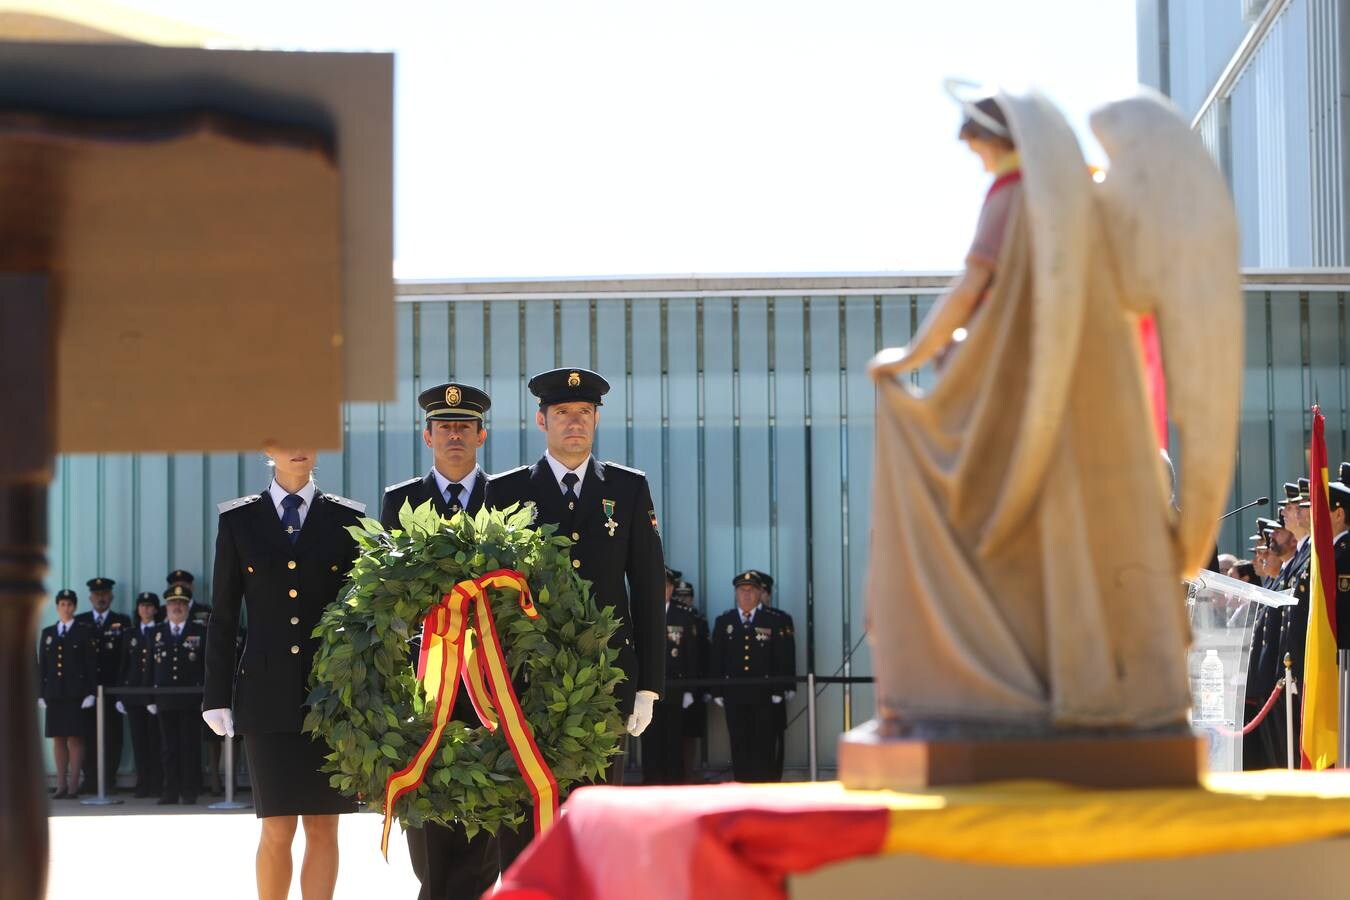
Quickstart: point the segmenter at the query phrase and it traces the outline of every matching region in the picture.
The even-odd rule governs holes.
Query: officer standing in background
[[[136,777],[134,797],[143,798],[158,794],[163,784],[162,746],[156,714],[158,709],[148,694],[132,694],[119,698],[114,705],[119,713],[126,716],[131,736]],[[152,592],[143,592],[137,596],[137,621],[124,639],[124,655],[121,682],[126,687],[152,686],[153,644],[158,624],[155,620],[160,610],[159,596]]]
[[[166,589],[171,589],[176,586],[181,586],[187,589],[191,601],[188,612],[188,620],[198,624],[208,627],[212,607],[193,598],[195,577],[188,570],[176,569],[166,575]]]
[[[74,590],[62,589],[54,598],[59,621],[42,630],[39,636],[38,667],[39,707],[45,710],[45,736],[52,739],[56,773],[56,787],[52,799],[73,798],[79,796],[85,725],[88,710],[94,707],[97,669],[95,635],[90,627],[78,621],[73,613],[79,600]]]
[[[494,509],[504,509],[518,503],[534,502],[536,527],[551,523],[574,542],[570,557],[581,578],[590,581],[597,605],[612,606],[620,623],[612,644],[618,650],[617,666],[626,675],[614,693],[628,734],[639,737],[651,720],[653,705],[664,685],[665,639],[665,568],[655,509],[644,472],[592,458],[592,450],[603,397],[610,384],[597,373],[578,368],[563,368],[535,375],[527,385],[539,402],[535,425],[546,435],[547,452],[532,466],[523,466],[489,479],[486,503]],[[503,871],[531,837],[530,816],[520,831],[499,834]],[[606,777],[611,784],[622,784],[624,753],[614,757]]]
[[[201,695],[195,693],[155,694],[161,738],[164,775],[159,805],[195,804],[201,789]],[[206,627],[189,620],[190,592],[178,585],[166,591],[167,620],[155,632],[152,672],[153,686],[157,688],[201,687],[204,683]]]
[[[693,703],[683,710],[681,736],[683,752],[684,770],[687,780],[697,771],[700,740],[705,740],[707,732],[707,708],[706,699],[709,695],[708,687],[700,686],[692,689]],[[676,586],[672,594],[672,603],[678,604],[692,616],[696,630],[694,636],[685,640],[692,640],[698,647],[699,668],[696,673],[686,676],[692,678],[707,678],[710,650],[708,623],[703,613],[696,607],[693,586],[686,580],[681,580]]]
[[[766,602],[773,585],[773,577],[757,570],[747,570],[733,578],[737,606],[718,617],[713,626],[710,677],[727,679],[788,677],[795,676],[795,643],[790,617],[769,608]],[[776,782],[782,778],[780,745],[785,720],[781,710],[791,684],[760,685],[732,684],[713,687],[714,700],[725,709],[735,780],[745,782]]]
[[[101,576],[90,579],[87,583],[92,610],[75,616],[76,620],[93,629],[97,640],[97,685],[116,688],[121,682],[121,669],[124,655],[123,641],[130,632],[132,623],[127,615],[112,611],[114,580]],[[122,717],[114,713],[110,696],[105,700],[104,741],[106,788],[108,794],[116,793],[116,779],[120,765],[124,740]],[[96,790],[98,774],[97,720],[95,712],[91,710],[86,713],[85,749],[83,767],[85,790]]]
[[[671,679],[699,678],[703,667],[699,643],[699,628],[695,615],[679,604],[672,602],[673,592],[682,574],[666,567],[666,648],[665,673],[667,682],[660,700],[655,704],[651,723],[642,736],[643,785],[676,785],[685,783],[687,775],[684,764],[683,737],[684,712],[694,704],[694,688],[670,685]]]
[[[386,487],[381,508],[381,524],[388,530],[401,529],[399,514],[405,501],[413,511],[430,499],[441,516],[448,518],[461,510],[473,516],[483,505],[488,475],[477,465],[477,453],[488,437],[483,421],[492,401],[477,387],[447,382],[420,392],[417,402],[424,413],[423,443],[433,452],[433,468],[425,475]],[[470,839],[461,825],[450,827],[430,823],[405,830],[412,867],[421,885],[419,900],[481,896],[492,887],[498,877],[499,855],[496,837],[482,830]],[[451,716],[475,728],[480,722],[466,691],[459,691]],[[420,647],[420,634],[409,646],[414,664]]]

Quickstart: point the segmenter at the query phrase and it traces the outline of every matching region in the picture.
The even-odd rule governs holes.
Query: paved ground
[[[203,798],[196,807],[156,806],[154,800],[135,800],[123,795],[123,804],[107,807],[82,806],[78,801],[53,801],[50,821],[51,858],[48,897],[54,900],[80,900],[108,896],[150,900],[192,898],[242,900],[256,896],[253,861],[259,826],[253,811],[211,811],[205,805],[217,798]],[[382,821],[376,814],[344,815],[339,832],[342,858],[336,897],[352,900],[415,900],[418,887],[407,857],[406,844],[396,823],[387,864],[378,852]],[[290,896],[299,898],[298,875],[304,840],[301,832],[295,840],[295,881]],[[135,872],[145,879],[137,886],[127,879]]]

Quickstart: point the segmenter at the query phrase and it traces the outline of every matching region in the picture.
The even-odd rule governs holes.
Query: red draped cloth
[[[824,864],[879,852],[886,840],[890,811],[876,803],[823,803],[797,792],[776,790],[774,786],[714,785],[687,787],[586,787],[571,794],[562,816],[545,840],[535,840],[504,876],[493,900],[595,900],[642,898],[646,900],[783,900],[787,874],[808,872]]]

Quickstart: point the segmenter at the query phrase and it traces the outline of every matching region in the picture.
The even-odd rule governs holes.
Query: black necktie
[[[578,496],[575,491],[575,487],[579,479],[578,475],[573,472],[568,472],[562,477],[562,482],[565,487],[564,496],[568,503],[568,510],[575,510],[576,503]]]
[[[66,633],[67,627],[65,624],[60,624],[58,631],[58,637],[63,639]]]
[[[290,541],[293,545],[298,538],[301,528],[301,522],[298,513],[298,509],[303,500],[298,494],[287,494],[281,501],[284,512],[281,520]]]
[[[447,488],[447,502],[451,511],[464,508],[460,499],[463,493],[463,484],[451,482]]]

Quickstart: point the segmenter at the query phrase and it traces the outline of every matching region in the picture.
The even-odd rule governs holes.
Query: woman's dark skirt
[[[342,814],[356,811],[356,800],[344,796],[329,786],[329,775],[319,771],[329,750],[326,744],[305,734],[268,733],[242,735],[252,784],[254,806],[257,817]]]
[[[45,713],[45,736],[49,738],[60,737],[81,737],[85,732],[85,720],[93,715],[93,710],[81,710],[81,699],[61,699],[47,702]]]

